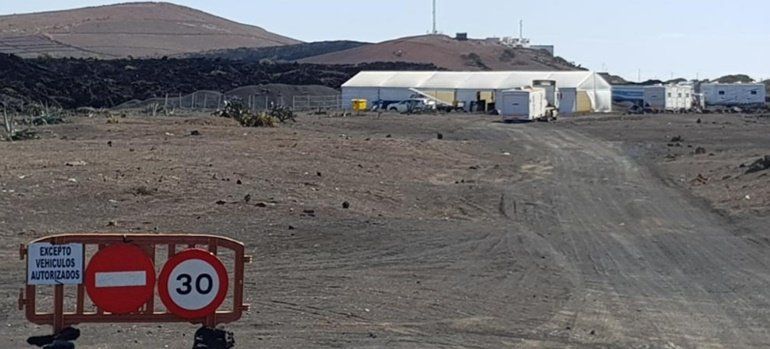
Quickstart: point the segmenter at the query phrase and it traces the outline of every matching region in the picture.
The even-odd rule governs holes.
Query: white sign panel
[[[183,262],[174,268],[171,272],[167,286],[169,294],[174,303],[183,309],[188,310],[199,310],[209,306],[214,300],[220,290],[220,281],[217,273],[213,266],[202,260],[196,259],[192,259]]]
[[[27,284],[32,285],[78,285],[83,283],[83,244],[69,244],[55,245],[48,243],[36,243],[28,246],[28,255]]]

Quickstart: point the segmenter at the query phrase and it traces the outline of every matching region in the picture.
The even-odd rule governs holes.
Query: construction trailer
[[[499,103],[500,113],[504,121],[534,121],[545,117],[548,105],[546,94],[546,90],[541,88],[532,88],[527,87],[502,91]]]
[[[651,86],[633,85],[612,86],[613,102],[619,103],[628,102],[632,103],[640,107],[669,111],[675,111],[688,110],[692,109],[695,95],[693,86],[689,85],[655,85]]]
[[[704,96],[706,106],[762,106],[766,104],[766,99],[767,93],[765,85],[761,83],[737,84],[705,83],[700,85],[700,91]]]
[[[536,72],[520,71],[478,72],[457,72],[435,71],[424,72],[404,71],[365,71],[359,73],[342,85],[343,105],[350,108],[352,103],[346,102],[355,99],[364,99],[370,101],[369,105],[377,105],[381,106],[411,98],[419,91],[421,95],[430,95],[441,103],[449,105],[463,105],[466,111],[501,112],[498,102],[504,91],[532,86],[538,80],[555,82],[554,91],[558,91],[559,109],[561,114],[597,112],[604,113],[612,111],[612,96],[611,85],[598,74],[588,71]],[[564,103],[563,108],[561,103],[565,98],[576,102]]]
[[[534,80],[532,87],[537,88],[542,88],[545,92],[545,97],[549,106],[555,109],[559,107],[559,97],[558,99],[559,91],[556,81],[552,80]]]

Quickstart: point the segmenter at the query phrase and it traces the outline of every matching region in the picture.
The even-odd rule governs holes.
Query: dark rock
[[[748,166],[748,169],[744,173],[748,174],[754,173],[770,169],[770,155],[767,155],[757,160]]]
[[[135,195],[136,196],[151,196],[157,193],[160,190],[157,188],[149,188],[145,186],[140,186],[131,190],[131,194]]]
[[[50,344],[43,347],[43,349],[75,349],[75,344],[71,342],[65,341],[60,341],[58,340]]]
[[[219,200],[215,202],[217,203],[215,204],[220,205],[225,205],[227,202],[223,200]]]
[[[193,136],[200,136],[201,134],[198,130],[194,130],[190,132],[190,135]]]
[[[245,203],[249,203],[250,202],[252,197],[251,194],[246,194],[244,197],[244,201]]]
[[[236,184],[241,185],[242,183],[242,182],[240,179],[236,181]]]
[[[229,349],[234,348],[235,344],[233,333],[219,329],[214,329],[205,327],[201,327],[195,334],[194,344],[193,349]]]
[[[683,137],[678,135],[672,138],[671,138],[670,142],[675,143],[684,142],[684,138]]]
[[[702,122],[702,121],[699,117],[696,122],[697,124],[701,124]]]
[[[445,136],[441,133],[437,133],[437,139],[442,140],[444,137]]]
[[[707,152],[707,150],[703,147],[697,147],[695,150],[695,154],[698,155],[706,154]]]
[[[346,201],[342,203],[342,207],[345,209],[349,209],[350,207],[350,203],[347,201]]]
[[[268,84],[309,85],[324,85],[335,89],[361,70],[437,70],[435,65],[398,62],[370,63],[333,66],[309,64],[299,64],[292,62],[275,62],[271,64],[262,64],[258,61],[235,61],[204,58],[177,59],[107,60],[75,59],[23,59],[3,53],[0,57],[0,66],[5,73],[3,79],[4,94],[22,101],[35,101],[41,104],[61,106],[67,109],[88,106],[99,108],[108,108],[133,99],[143,100],[164,95],[169,91],[191,91],[207,89],[225,92],[236,86]],[[132,70],[126,70],[126,66],[132,66]],[[213,70],[223,74],[212,74]]]

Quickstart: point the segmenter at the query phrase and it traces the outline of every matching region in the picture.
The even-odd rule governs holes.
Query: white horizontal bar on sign
[[[97,272],[95,275],[95,285],[97,288],[104,287],[104,288],[111,287],[120,287],[143,286],[147,285],[146,275],[146,271],[128,271],[126,272]]]

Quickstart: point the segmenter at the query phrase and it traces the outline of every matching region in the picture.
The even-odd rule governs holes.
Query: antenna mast
[[[432,34],[434,34],[434,35],[438,33],[437,30],[436,11],[436,9],[437,5],[436,0],[433,0],[433,13],[432,11],[433,19],[433,27]]]
[[[522,42],[524,38],[523,31],[524,24],[524,20],[522,19],[521,19],[519,25],[520,23],[520,42]]]

